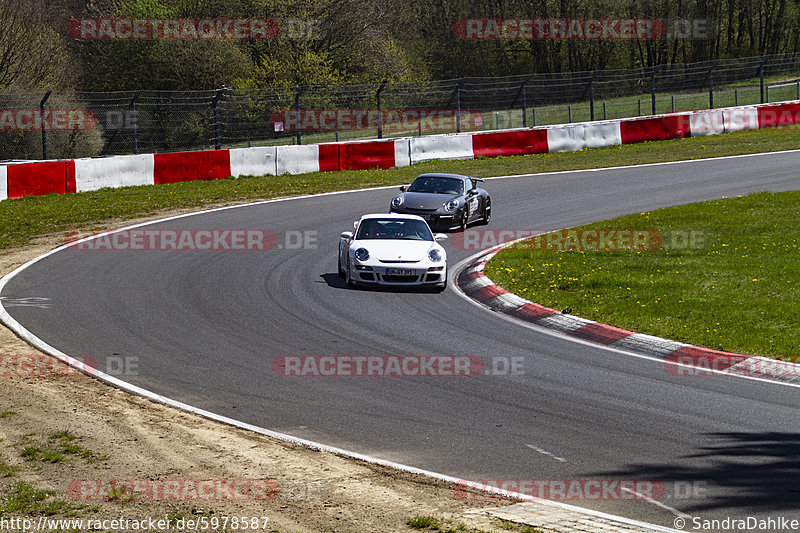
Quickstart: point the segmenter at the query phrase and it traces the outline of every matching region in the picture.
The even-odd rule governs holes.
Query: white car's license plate
[[[409,276],[416,275],[416,271],[411,269],[386,269],[386,275],[395,276]]]

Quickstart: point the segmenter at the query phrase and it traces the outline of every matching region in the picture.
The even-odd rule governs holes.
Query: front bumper
[[[404,209],[402,208],[391,208],[389,213],[407,214],[420,216],[425,220],[432,229],[450,229],[458,225],[458,220],[460,220],[460,213],[456,212],[450,213],[451,212],[445,213],[428,211]]]
[[[421,286],[440,285],[444,283],[446,278],[446,265],[440,265],[425,267],[404,268],[396,266],[353,265],[351,272],[351,276],[353,280],[360,283],[390,286]]]

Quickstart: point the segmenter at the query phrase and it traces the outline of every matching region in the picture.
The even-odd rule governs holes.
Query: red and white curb
[[[630,331],[558,311],[527,300],[495,284],[484,272],[485,265],[501,250],[517,241],[499,245],[475,256],[457,273],[456,287],[469,298],[496,312],[578,339],[641,355],[659,358],[676,365],[694,367],[695,374],[703,372],[726,374],[764,379],[786,383],[800,383],[800,364],[763,357],[731,353],[688,344]]]

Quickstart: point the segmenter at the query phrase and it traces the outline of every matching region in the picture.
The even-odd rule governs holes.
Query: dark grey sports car
[[[404,192],[393,199],[390,206],[390,213],[414,214],[423,217],[433,229],[446,230],[454,228],[465,229],[469,223],[477,221],[487,224],[491,216],[491,200],[487,191],[477,186],[484,179],[455,174],[429,173],[418,176],[410,186],[399,188]]]

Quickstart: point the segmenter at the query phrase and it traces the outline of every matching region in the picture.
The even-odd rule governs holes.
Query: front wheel
[[[348,260],[348,264],[347,267],[345,271],[345,275],[346,283],[349,287],[354,288],[356,287],[356,283],[352,278],[351,269]]]
[[[462,231],[466,230],[468,224],[469,218],[469,212],[468,208],[465,207],[465,209],[462,217],[459,223],[458,229]]]
[[[482,224],[488,224],[491,217],[491,200],[487,199],[486,204],[484,208],[484,212],[482,222]]]
[[[338,257],[337,264],[338,274],[339,278],[345,278],[345,272],[342,266],[341,260],[341,256]]]
[[[445,270],[444,275],[445,276],[442,285],[436,285],[434,289],[437,292],[442,292],[446,289],[447,285],[447,270]]]

